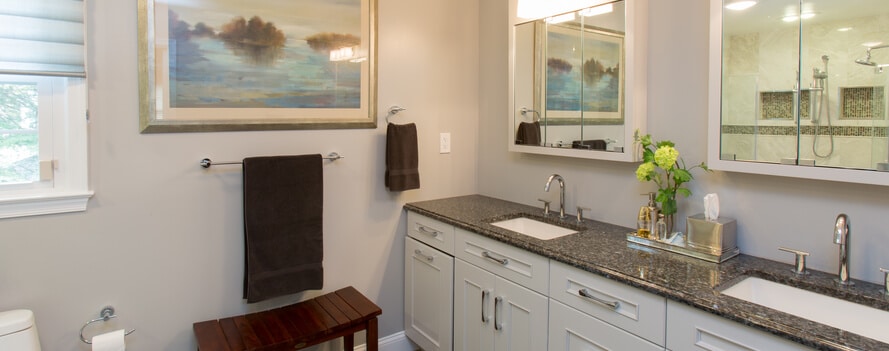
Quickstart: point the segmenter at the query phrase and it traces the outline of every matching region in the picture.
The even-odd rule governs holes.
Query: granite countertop
[[[625,236],[634,229],[586,219],[579,225],[572,216],[563,223],[578,228],[580,233],[544,241],[488,224],[494,221],[514,217],[518,214],[540,215],[542,209],[479,195],[450,198],[405,204],[406,209],[523,249],[691,306],[820,350],[889,350],[888,344],[728,296],[720,294],[721,289],[747,276],[754,276],[855,302],[884,310],[889,310],[889,299],[881,294],[879,285],[856,280],[853,287],[839,288],[833,281],[835,274],[813,271],[801,278],[792,272],[792,256],[786,264],[742,254],[719,264],[713,263],[628,242]],[[546,221],[558,222],[558,215],[547,217]]]

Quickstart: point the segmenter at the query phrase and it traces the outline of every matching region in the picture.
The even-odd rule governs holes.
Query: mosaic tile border
[[[752,134],[779,136],[793,136],[797,135],[797,126],[760,126],[738,125],[723,125],[720,131],[724,134],[739,135],[754,135]],[[826,126],[817,127],[818,135],[829,135],[832,130],[834,136],[857,137],[887,137],[887,127],[847,126],[833,126],[829,128]],[[816,126],[802,126],[800,129],[800,135],[815,135],[816,130]]]

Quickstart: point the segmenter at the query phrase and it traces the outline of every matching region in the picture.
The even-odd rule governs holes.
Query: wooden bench
[[[221,319],[194,323],[193,327],[199,351],[246,351],[297,350],[342,337],[344,338],[345,350],[354,350],[354,334],[362,330],[366,330],[366,350],[371,351],[378,351],[377,316],[382,313],[381,309],[351,286],[312,299],[276,309]]]

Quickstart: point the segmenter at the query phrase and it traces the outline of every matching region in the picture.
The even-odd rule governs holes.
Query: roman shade
[[[84,0],[0,0],[0,74],[24,74],[81,77],[85,77],[84,22]]]

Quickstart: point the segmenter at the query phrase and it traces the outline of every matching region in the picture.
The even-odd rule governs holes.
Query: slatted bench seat
[[[351,286],[312,299],[276,309],[216,320],[212,320],[194,323],[193,327],[199,351],[248,351],[296,350],[344,337],[345,350],[354,350],[354,334],[362,330],[366,330],[366,350],[371,351],[378,351],[377,316],[382,313],[381,309]]]

